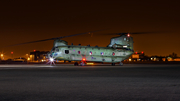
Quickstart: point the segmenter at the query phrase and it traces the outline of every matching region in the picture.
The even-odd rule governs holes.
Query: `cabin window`
[[[59,52],[59,49],[57,47],[56,52]]]
[[[65,50],[65,54],[69,54],[69,50]]]
[[[101,55],[104,55],[104,52],[101,52]]]
[[[91,52],[90,50],[89,55],[92,55],[92,51]]]

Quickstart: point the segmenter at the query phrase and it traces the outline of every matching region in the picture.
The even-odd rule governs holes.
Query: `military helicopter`
[[[115,63],[119,62],[119,65],[123,65],[122,61],[129,58],[134,52],[133,47],[133,39],[130,35],[129,33],[115,33],[121,36],[111,38],[110,43],[107,47],[89,46],[91,45],[86,46],[76,45],[68,45],[68,42],[63,40],[60,40],[63,38],[76,36],[78,35],[89,34],[98,31],[92,31],[90,32],[89,32],[77,34],[66,36],[59,37],[41,40],[28,42],[25,43],[15,44],[16,45],[26,44],[45,41],[52,40],[54,40],[54,44],[52,49],[51,50],[47,55],[47,57],[51,63],[52,64],[56,60],[73,61],[77,61],[73,64],[76,66],[80,64],[82,66],[83,66],[87,63],[85,62],[103,62],[112,63],[113,67],[115,64]],[[10,45],[13,46],[15,46],[14,45]]]
[[[101,47],[95,46],[93,47],[89,45],[88,46],[74,45],[68,45],[68,43],[66,41],[58,39],[54,40],[54,45],[52,49],[48,54],[48,57],[51,62],[52,62],[55,60],[75,61],[77,61],[73,64],[76,66],[80,64],[82,66],[83,66],[87,63],[85,62],[107,62],[112,63],[113,67],[115,64],[115,63],[120,62],[119,66],[120,65],[123,65],[122,61],[129,58],[134,52],[133,47],[133,39],[130,35],[129,33],[119,33],[120,36],[111,38],[110,44],[106,47]]]

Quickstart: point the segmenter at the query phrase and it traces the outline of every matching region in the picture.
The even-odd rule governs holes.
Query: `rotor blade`
[[[132,33],[106,33],[102,35],[118,35],[131,34],[146,34],[159,33],[157,32],[136,32]]]
[[[70,35],[58,37],[46,39],[34,41],[27,42],[16,44],[6,46],[4,47],[8,47],[13,46],[26,44],[39,42],[51,40],[60,39],[74,36],[86,34],[94,32],[102,31],[103,30],[99,30],[95,31],[92,31],[83,33]]]

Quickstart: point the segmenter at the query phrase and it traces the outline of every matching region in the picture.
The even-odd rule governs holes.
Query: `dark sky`
[[[119,0],[115,1],[111,0],[93,1],[71,1],[63,0],[65,1],[39,0],[28,0],[20,0],[22,1],[14,0],[5,0],[0,2],[0,51],[4,53],[7,59],[11,57],[10,51],[14,51],[14,57],[24,56],[31,51],[35,50],[46,51],[50,50],[53,46],[53,41],[42,42],[17,46],[2,48],[3,46],[31,41],[74,34],[91,31],[99,30],[104,29],[109,29],[101,32],[94,33],[92,38],[88,35],[77,36],[69,38],[64,38],[69,44],[74,43],[74,45],[81,43],[82,45],[86,45],[90,44],[92,46],[98,45],[99,46],[107,46],[110,42],[111,37],[116,37],[112,35],[99,35],[105,33],[138,32],[152,32],[154,33],[145,34],[131,35],[134,39],[134,50],[139,52],[144,51],[148,55],[168,55],[175,51],[180,57],[180,40],[179,42],[180,34],[180,10],[178,0],[174,1],[156,0],[151,0],[147,1],[141,0],[125,0],[121,1]]]

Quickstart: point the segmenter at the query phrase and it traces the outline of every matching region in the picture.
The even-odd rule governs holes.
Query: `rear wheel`
[[[74,66],[78,66],[78,62],[76,62],[75,61]]]
[[[115,66],[115,63],[112,63],[112,66]]]

